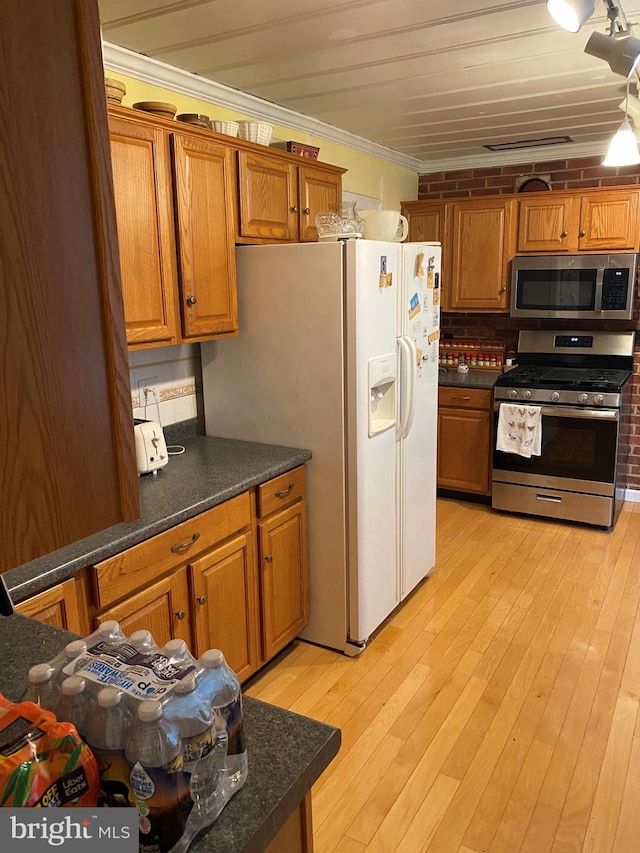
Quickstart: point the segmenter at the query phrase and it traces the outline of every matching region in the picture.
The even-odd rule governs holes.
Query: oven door
[[[493,481],[559,489],[605,496],[614,496],[619,425],[619,411],[615,409],[591,409],[566,406],[542,406],[542,426],[541,455],[528,458],[494,449],[493,462]],[[498,421],[499,403],[494,403],[495,428]]]

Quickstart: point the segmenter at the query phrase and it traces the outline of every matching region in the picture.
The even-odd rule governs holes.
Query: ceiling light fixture
[[[547,9],[556,22],[565,29],[571,32],[578,32],[583,24],[594,14],[595,8],[595,0],[547,0]]]
[[[635,165],[640,163],[640,152],[638,146],[638,141],[628,117],[628,108],[629,88],[630,82],[627,78],[627,86],[625,102],[625,116],[617,132],[611,140],[607,154],[603,160],[602,165],[609,167],[612,166],[622,166]]]
[[[630,36],[620,38],[611,36],[598,32],[593,32],[589,38],[585,47],[585,53],[595,56],[606,61],[613,72],[628,78],[634,73],[640,61],[640,39]]]

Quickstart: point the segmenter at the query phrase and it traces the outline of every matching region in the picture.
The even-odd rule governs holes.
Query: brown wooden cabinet
[[[150,629],[160,645],[174,637],[184,638],[198,657],[209,648],[219,648],[243,682],[296,636],[307,622],[306,522],[304,495],[304,465],[263,484],[254,492],[245,492],[92,567],[94,625],[107,619],[118,619],[126,633],[142,628]]]
[[[638,251],[640,244],[640,189],[614,189],[605,191],[600,190],[584,191],[580,194],[555,192],[532,195],[518,199],[518,226],[517,251],[524,254],[531,253]]]
[[[473,311],[505,311],[508,307],[509,265],[514,253],[515,242],[515,203],[513,199],[493,197],[480,200],[476,199],[456,201],[451,206],[451,283],[449,304],[450,310]]]
[[[139,514],[130,390],[125,338],[97,3],[90,0],[26,4],[13,0],[0,0],[0,71],[6,93],[11,92],[11,119],[3,121],[0,169],[0,248],[3,375],[0,384],[0,456],[3,460],[0,504],[0,572],[4,572]]]
[[[113,168],[128,344],[132,348],[173,344],[185,340],[200,340],[236,334],[238,329],[235,269],[235,169],[232,149],[222,143],[186,132],[174,132],[162,122],[113,106],[110,119]]]
[[[315,216],[319,212],[329,210],[341,210],[341,176],[345,170],[323,164],[310,165],[307,161],[300,165],[291,159],[258,152],[239,150],[238,157],[239,216],[237,237],[239,242],[300,241],[316,240]]]
[[[257,670],[262,663],[257,607],[259,595],[256,572],[255,543],[251,534],[244,533],[189,564],[190,568],[194,607],[194,653],[198,656],[208,649],[217,648],[223,650],[227,661],[243,682]]]
[[[110,116],[111,152],[120,253],[120,262],[126,325],[127,343],[132,347],[145,344],[170,345],[178,341],[178,298],[169,141],[168,135],[159,127]]]
[[[442,254],[440,284],[441,296],[441,310],[445,311],[449,310],[450,304],[451,286],[450,223],[451,203],[434,201],[425,203],[421,202],[403,202],[401,212],[407,218],[409,225],[409,232],[407,240],[411,242],[440,242],[442,246]]]
[[[492,425],[492,391],[483,389],[448,387],[439,387],[438,420],[437,485],[441,488],[485,495],[491,493]]]
[[[16,605],[15,609],[18,613],[72,632],[80,634],[84,632],[84,626],[81,614],[81,607],[77,585],[75,579],[71,578]]]

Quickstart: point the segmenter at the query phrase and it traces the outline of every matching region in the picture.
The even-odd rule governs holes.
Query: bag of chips
[[[75,727],[71,723],[57,721],[55,715],[31,702],[12,703],[0,693],[0,807],[94,807],[101,791],[97,764],[90,749],[79,736]]]

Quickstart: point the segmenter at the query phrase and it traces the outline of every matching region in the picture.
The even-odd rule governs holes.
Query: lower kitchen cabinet
[[[18,613],[69,631],[77,633],[84,633],[78,589],[75,579],[71,578],[16,605],[15,609]]]
[[[306,511],[304,496],[304,465],[241,494],[92,567],[94,624],[115,618],[127,634],[142,628],[150,630],[160,646],[172,638],[183,638],[197,657],[209,648],[220,648],[243,683],[297,635],[307,622]]]
[[[491,494],[492,420],[492,392],[486,389],[439,387],[438,423],[437,484],[439,488],[485,495]]]
[[[182,567],[172,574],[152,584],[139,593],[119,604],[104,610],[95,620],[96,625],[110,619],[117,620],[125,634],[129,635],[138,630],[145,629],[150,631],[158,645],[162,646],[172,638],[182,638],[189,646],[191,642],[189,599],[186,567]]]
[[[224,653],[227,661],[241,680],[245,680],[257,670],[261,663],[257,606],[258,594],[255,560],[255,547],[252,535],[244,533],[189,564],[194,607],[194,655],[199,656],[209,648],[220,648]]]

